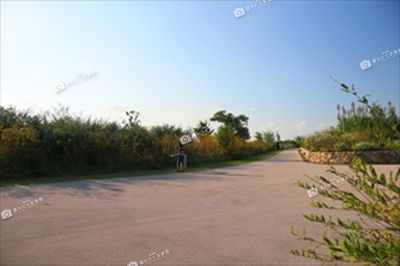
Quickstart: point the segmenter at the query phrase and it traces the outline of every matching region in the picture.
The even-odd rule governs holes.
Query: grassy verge
[[[175,167],[171,166],[171,167],[154,170],[150,169],[135,169],[109,173],[94,173],[66,174],[48,177],[16,178],[0,179],[0,187],[19,185],[26,185],[72,181],[82,180],[114,178],[139,176],[158,175],[175,173],[176,171]],[[206,170],[240,165],[252,162],[266,159],[278,154],[278,151],[269,151],[265,153],[236,160],[229,160],[191,165],[189,164],[186,172],[194,172]]]

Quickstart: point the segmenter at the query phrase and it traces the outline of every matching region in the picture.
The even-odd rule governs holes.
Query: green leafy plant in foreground
[[[316,208],[335,210],[343,210],[356,212],[359,218],[355,220],[346,220],[312,214],[303,216],[308,220],[314,223],[322,224],[327,229],[320,240],[307,235],[304,229],[301,233],[296,232],[292,225],[291,233],[299,239],[310,242],[311,246],[300,250],[291,250],[292,254],[315,259],[325,262],[331,261],[342,262],[365,263],[372,265],[400,265],[400,167],[395,173],[391,172],[388,176],[384,174],[378,174],[372,165],[367,165],[361,159],[357,158],[350,164],[351,175],[340,172],[332,167],[327,171],[338,177],[345,178],[352,188],[348,191],[342,190],[333,184],[326,188],[318,189],[320,195],[341,204],[330,205],[320,200],[312,201],[312,206]],[[299,186],[308,189],[315,187],[303,182],[297,182]],[[321,176],[320,180],[328,185],[329,181]]]

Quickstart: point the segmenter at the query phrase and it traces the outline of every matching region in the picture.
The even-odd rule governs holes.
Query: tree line
[[[123,123],[111,122],[99,119],[77,117],[70,114],[68,108],[60,107],[50,112],[35,114],[28,110],[22,111],[12,107],[6,108],[0,106],[0,177],[45,176],[66,173],[101,171],[118,171],[128,169],[157,169],[174,165],[174,160],[169,156],[177,150],[180,137],[201,129],[208,121],[199,121],[195,128],[183,130],[182,128],[166,124],[147,128],[141,125],[140,114],[135,111],[126,111],[127,116]],[[250,140],[249,130],[247,126],[249,118],[242,114],[236,116],[225,111],[218,111],[208,120],[219,123],[218,129],[211,134],[194,140],[189,144],[185,145],[185,150],[189,158],[189,164],[203,163],[231,159],[236,159],[267,152],[275,147],[275,138],[273,132],[256,133],[256,139]]]

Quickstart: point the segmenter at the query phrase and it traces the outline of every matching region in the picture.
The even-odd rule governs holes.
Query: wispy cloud
[[[133,109],[128,106],[123,104],[109,104],[111,105],[106,105],[99,108],[99,109],[94,112],[93,116],[96,118],[100,118],[105,119],[111,121],[122,122],[126,117],[126,116],[125,112]]]
[[[302,121],[298,123],[294,126],[295,129],[300,130],[305,129],[307,127],[307,123],[304,121]]]
[[[317,130],[324,130],[329,128],[333,126],[332,123],[321,123],[317,125]]]

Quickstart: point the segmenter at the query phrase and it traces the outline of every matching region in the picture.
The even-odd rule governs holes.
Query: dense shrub
[[[167,166],[174,166],[174,159],[170,155],[177,152],[180,137],[185,134],[192,134],[191,130],[185,130],[169,125],[156,126],[149,128],[140,126],[139,113],[134,111],[127,112],[127,120],[124,124],[74,117],[69,114],[67,108],[59,108],[50,113],[46,113],[39,115],[31,115],[29,111],[18,111],[13,108],[0,108],[0,176],[49,175],[68,172],[103,171],[115,171],[130,168],[159,168]],[[228,124],[220,127],[216,133],[196,138],[190,143],[185,146],[185,151],[188,155],[189,163],[207,162],[242,157],[260,153],[266,151],[267,144],[257,140],[251,141],[238,137],[238,129]],[[243,131],[244,122],[249,118],[244,117],[236,126]]]
[[[400,120],[396,115],[395,110],[390,104],[388,108],[379,108],[376,106],[372,107],[376,111],[369,111],[369,109],[360,107],[356,108],[354,102],[349,110],[338,107],[339,112],[338,117],[338,125],[334,128],[320,132],[315,133],[307,137],[301,139],[301,146],[309,150],[328,151],[361,151],[382,149],[399,150],[398,144],[400,137],[397,133],[396,121]],[[377,112],[378,109],[380,116],[376,116],[373,112]]]
[[[338,137],[338,132],[334,129],[331,129],[320,132],[318,132],[312,135],[307,138],[302,139],[302,141],[301,145],[307,149],[314,151],[318,150],[319,151],[333,151],[336,144],[340,142],[339,135]]]
[[[300,146],[300,142],[297,140],[286,140],[282,142],[281,143],[281,148],[284,149],[288,149],[299,148]]]
[[[352,146],[352,150],[357,151],[361,151],[376,150],[380,149],[380,146],[375,143],[369,142],[358,142]]]
[[[348,145],[347,144],[343,142],[339,142],[339,143],[334,144],[333,149],[335,151],[337,151],[341,152],[350,150]]]
[[[392,150],[396,152],[400,153],[400,139],[398,140],[396,140],[386,143],[385,148],[388,149]]]

